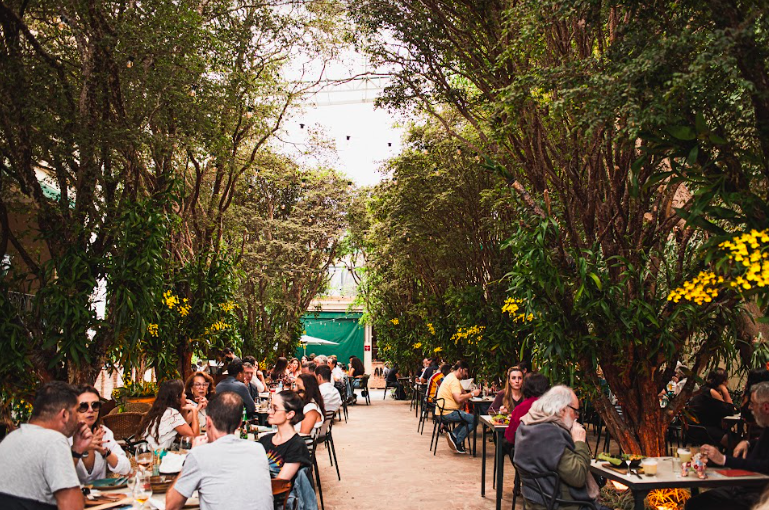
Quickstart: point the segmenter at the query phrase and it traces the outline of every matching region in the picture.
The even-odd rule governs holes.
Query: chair
[[[109,414],[102,417],[102,423],[113,432],[116,441],[125,441],[139,432],[139,426],[142,419],[146,413],[132,412],[121,413]]]
[[[422,408],[422,412],[420,415],[420,419],[418,425],[418,430],[422,436],[424,430],[424,426],[431,412],[434,418],[435,414],[435,410],[436,406],[435,397],[429,397],[425,394],[424,400],[424,404]]]
[[[400,387],[400,383],[399,383],[396,378],[396,381],[386,381],[386,385],[384,389],[384,395],[383,400],[386,400],[386,396],[388,392],[388,389],[392,388],[396,390]]]
[[[287,480],[275,479],[271,479],[274,508],[276,510],[285,509],[288,498],[291,491],[291,482]]]
[[[435,445],[434,453],[434,457],[437,452],[438,439],[440,438],[441,429],[443,426],[450,427],[454,427],[458,424],[455,422],[444,422],[442,419],[445,403],[445,399],[441,398],[436,400],[435,407],[436,409],[433,414],[434,424],[430,448],[433,449],[433,441]]]
[[[574,500],[564,499],[560,497],[561,489],[561,480],[557,473],[553,472],[548,472],[533,474],[526,471],[514,463],[517,477],[520,477],[521,488],[527,488],[539,495],[544,505],[547,510],[553,510],[556,506],[567,505],[577,505],[580,507],[587,507],[596,510],[598,509],[593,500]],[[548,494],[542,484],[542,479],[552,479],[554,482],[554,489],[552,493]],[[524,495],[524,509],[526,500]]]
[[[318,490],[318,494],[320,498],[321,506],[322,510],[325,510],[322,492],[321,482],[320,477],[319,470],[316,457],[316,438],[309,436],[301,436],[305,442],[310,454],[312,462],[312,470],[315,474],[316,483]],[[311,481],[313,476],[310,476]]]
[[[370,392],[368,387],[368,383],[370,375],[366,374],[356,380],[358,385],[353,387],[352,393],[357,399],[357,395],[355,393],[354,388],[362,389],[361,394],[365,399],[367,405],[370,405]]]
[[[327,411],[325,414],[325,419],[321,430],[326,432],[324,432],[316,438],[316,444],[325,444],[328,451],[330,464],[336,468],[338,479],[341,480],[338,463],[336,456],[332,433],[334,416],[336,414],[332,411]],[[332,453],[333,455],[333,461],[332,458]]]

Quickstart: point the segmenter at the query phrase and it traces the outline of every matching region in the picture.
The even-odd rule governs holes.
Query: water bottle
[[[276,392],[280,393],[283,389],[283,381],[281,380],[278,385],[277,388]]]

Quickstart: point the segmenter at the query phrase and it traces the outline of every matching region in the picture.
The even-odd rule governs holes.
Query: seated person
[[[462,410],[463,405],[471,398],[479,395],[481,390],[477,389],[471,392],[466,392],[461,385],[460,381],[468,377],[469,373],[469,365],[465,360],[461,360],[456,363],[453,371],[446,376],[441,384],[437,394],[437,401],[442,401],[441,419],[442,423],[460,423],[454,431],[447,431],[446,437],[450,448],[453,452],[460,454],[467,453],[463,444],[465,439],[475,428],[477,424],[473,415]]]
[[[215,396],[216,392],[214,382],[210,375],[202,372],[196,372],[189,377],[185,383],[186,402],[191,405],[194,405],[197,410],[199,427],[204,430],[206,421],[205,420],[208,402]],[[188,424],[191,420],[191,414],[188,414]]]
[[[296,431],[301,434],[307,435],[319,432],[324,420],[325,409],[322,395],[315,375],[301,374],[295,381],[296,388],[296,392],[302,399],[304,403],[303,412],[304,417],[301,422],[295,425]]]
[[[196,406],[187,403],[184,391],[184,385],[181,380],[169,380],[161,383],[156,400],[139,425],[139,432],[138,437],[143,437],[153,449],[168,449],[174,441],[177,435],[193,439],[199,435],[199,424]],[[182,413],[183,412],[189,417],[189,425]]]
[[[590,451],[585,441],[587,432],[577,421],[579,416],[580,404],[576,394],[567,386],[560,385],[552,388],[538,399],[523,418],[516,434],[514,460],[515,464],[533,476],[537,476],[546,494],[555,490],[555,479],[548,473],[554,473],[560,478],[561,498],[568,500],[585,501],[593,501],[600,510],[607,508],[595,502],[599,494],[599,489],[590,472]],[[544,508],[545,503],[538,492],[524,484],[522,488],[527,508],[539,509]],[[579,510],[579,505],[561,505],[558,509],[567,510]]]
[[[528,413],[532,405],[545,393],[551,388],[548,379],[543,375],[537,372],[533,372],[526,375],[522,385],[522,391],[524,399],[519,405],[517,405],[511,414],[509,424],[505,432],[505,439],[510,445],[514,445],[515,441],[515,435],[520,423],[521,418]]]
[[[321,365],[316,368],[316,377],[323,400],[325,411],[335,413],[342,404],[340,393],[330,381],[332,376],[330,368],[326,365]]]
[[[752,369],[748,374],[744,391],[743,392],[743,400],[740,410],[743,421],[748,424],[754,424],[755,422],[750,406],[750,396],[752,392],[752,387],[761,382],[769,381],[769,372],[766,368]]]
[[[753,444],[748,441],[741,441],[733,451],[733,456],[726,456],[721,453],[718,448],[710,445],[703,445],[700,450],[708,455],[708,464],[769,474],[769,433],[766,428],[769,424],[769,382],[762,382],[752,387],[750,395],[750,406],[757,424],[763,428],[760,438]],[[762,489],[761,487],[741,487],[737,486],[713,489],[691,498],[686,505],[686,510],[708,510],[713,509],[748,510],[758,502]]]
[[[238,357],[228,364],[228,375],[216,385],[216,393],[222,393],[226,391],[231,391],[236,393],[241,397],[249,419],[256,417],[255,403],[247,387],[244,382],[245,378],[244,364]]]
[[[304,419],[302,410],[305,403],[295,391],[284,390],[273,397],[271,406],[268,410],[268,423],[277,427],[277,431],[273,434],[262,436],[259,441],[267,452],[271,477],[286,480],[293,480],[300,468],[312,466],[311,458],[305,442],[301,436],[297,434],[294,427]]]
[[[495,399],[488,409],[489,414],[510,414],[514,408],[523,401],[524,397],[521,388],[522,386],[524,373],[518,366],[514,366],[507,371],[505,388],[496,395]]]
[[[446,375],[448,375],[451,370],[451,366],[447,363],[445,363],[440,366],[439,370],[435,371],[428,381],[427,394],[428,399],[433,400],[435,399],[439,388]]]
[[[5,510],[59,509],[83,509],[84,499],[73,460],[85,457],[92,434],[87,424],[78,422],[78,394],[71,385],[58,381],[53,381],[42,386],[37,392],[29,421],[7,435],[0,444],[0,506]],[[71,436],[72,444],[67,443]]]
[[[241,424],[243,405],[241,397],[234,392],[221,392],[209,403],[206,421],[206,435],[196,438],[180,473],[166,495],[166,510],[180,510],[194,492],[198,491],[201,509],[242,508],[261,510],[273,510],[273,501],[268,460],[264,447],[260,443],[241,439],[234,434]]]
[[[433,357],[428,360],[428,364],[424,369],[420,377],[418,382],[424,384],[428,383],[429,380],[433,373],[438,370],[439,366],[439,361],[437,357]]]
[[[703,428],[689,428],[688,437],[697,442],[704,443],[716,443],[728,448],[737,438],[727,430],[722,427],[722,419],[737,412],[730,402],[724,401],[722,388],[725,381],[725,373],[721,370],[709,372],[706,383],[692,399],[689,404],[693,424],[698,425]]]
[[[121,475],[127,475],[132,472],[131,464],[125,453],[115,440],[112,431],[105,426],[101,424],[100,415],[101,402],[99,393],[94,387],[87,385],[75,387],[78,394],[78,405],[77,412],[79,421],[86,424],[93,434],[87,450],[88,454],[76,461],[76,468],[79,480],[84,484],[96,480],[106,478],[108,471]],[[72,444],[72,437],[68,443]]]
[[[387,388],[395,388],[395,399],[404,399],[405,397],[403,387],[401,383],[398,379],[399,375],[399,369],[396,363],[388,372],[386,378],[386,384]]]

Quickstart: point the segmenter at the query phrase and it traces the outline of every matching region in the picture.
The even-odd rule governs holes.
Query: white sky
[[[284,150],[295,156],[303,152],[310,152],[310,131],[320,132],[331,147],[331,153],[325,151],[326,158],[324,162],[346,175],[359,186],[375,184],[385,177],[377,171],[383,161],[400,153],[404,121],[384,110],[374,108],[373,100],[377,96],[377,91],[365,90],[361,82],[326,88],[306,101],[303,112],[297,112],[284,126],[285,131],[282,137]],[[339,60],[326,67],[324,78],[336,80],[371,71],[362,55],[348,51],[343,53]],[[298,76],[298,70],[288,70],[288,76]],[[317,160],[303,158],[307,164],[317,164]]]

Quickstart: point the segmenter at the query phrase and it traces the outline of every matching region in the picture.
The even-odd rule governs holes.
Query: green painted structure
[[[336,355],[341,363],[347,364],[350,356],[354,355],[364,360],[365,327],[359,323],[362,313],[356,312],[308,312],[302,319],[304,334],[337,343],[340,345],[307,345],[306,354],[327,355]],[[305,349],[300,345],[296,352],[296,357],[301,358],[305,353]]]

